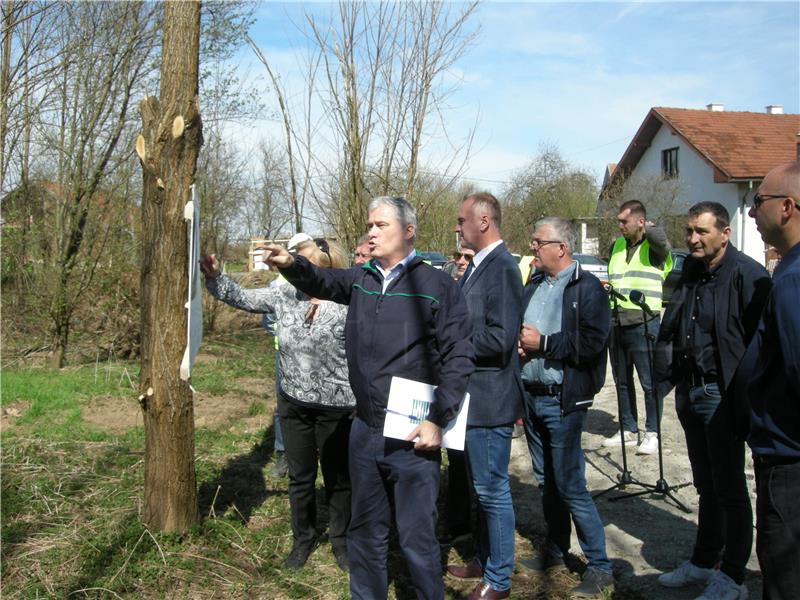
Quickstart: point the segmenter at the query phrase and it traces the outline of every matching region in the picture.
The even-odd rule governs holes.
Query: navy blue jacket
[[[563,293],[561,332],[541,337],[540,350],[529,354],[531,358],[547,358],[563,361],[563,384],[561,396],[561,412],[565,414],[581,409],[588,409],[605,382],[608,343],[611,324],[611,313],[607,296],[599,280],[592,274],[582,269],[580,263],[576,263],[576,268]],[[534,275],[525,287],[522,308],[523,315],[535,291],[545,280],[546,275],[540,271]]]
[[[800,309],[800,242],[787,252],[773,274],[773,287],[768,297],[756,333],[745,353],[736,380],[746,392],[745,400],[749,400],[751,422],[748,443],[756,456],[775,456],[800,459]]]
[[[389,285],[386,292],[382,292],[383,277],[371,263],[348,269],[318,269],[303,257],[296,257],[293,266],[281,271],[285,278],[296,287],[310,296],[349,305],[345,328],[345,344],[351,386],[355,395],[357,415],[374,428],[383,426],[392,376],[398,376],[438,386],[428,419],[443,427],[456,415],[466,391],[468,378],[474,367],[474,354],[466,324],[468,317],[466,302],[456,282],[450,277],[415,257]]]
[[[476,363],[475,370],[469,380],[468,390],[470,395],[468,425],[488,427],[513,423],[522,413],[522,386],[517,349],[522,313],[522,285],[518,264],[502,242],[484,258],[466,281],[462,288],[469,310],[469,325],[467,329],[472,333],[471,340],[475,351]]]
[[[720,262],[720,268],[714,288],[714,332],[716,343],[714,350],[720,382],[719,387],[724,396],[732,380],[746,349],[756,330],[771,284],[770,276],[764,267],[729,244]],[[659,342],[672,342],[672,363],[670,381],[675,384],[688,379],[694,367],[683,342],[691,337],[689,329],[692,325],[690,312],[694,291],[706,268],[702,262],[689,256],[684,263],[682,274],[664,315],[659,334]]]

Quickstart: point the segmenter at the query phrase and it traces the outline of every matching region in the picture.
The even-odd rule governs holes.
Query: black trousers
[[[754,457],[757,492],[756,512],[757,516],[756,537],[756,549],[763,578],[763,600],[794,600],[800,598],[800,505],[797,500],[800,496],[800,461],[785,464],[769,465],[761,464],[758,457]]]
[[[441,451],[415,451],[413,443],[383,437],[382,427],[371,427],[356,416],[353,423],[350,439],[350,463],[353,486],[352,519],[347,541],[350,561],[350,593],[353,600],[384,600],[387,596],[388,583],[387,560],[393,501],[396,525],[401,549],[409,570],[416,596],[420,600],[444,600],[440,550],[435,534],[437,519],[436,503],[439,489]]]
[[[448,465],[448,485],[446,495],[446,512],[445,516],[448,534],[455,536],[471,533],[471,520],[472,486],[468,471],[465,455],[463,451],[447,449]]]
[[[329,509],[329,536],[332,546],[346,549],[346,534],[350,519],[351,490],[348,465],[348,442],[351,423],[349,413],[308,407],[293,403],[279,396],[278,403],[289,476],[289,494],[294,541],[299,544],[312,543],[318,534],[317,526],[316,483],[318,464],[321,465],[326,498]]]
[[[747,563],[751,553],[753,533],[751,504],[744,471],[744,441],[736,436],[733,410],[730,402],[722,398],[716,383],[693,388],[682,382],[675,390],[676,410],[685,434],[694,483],[699,495],[698,530],[691,563],[703,568],[713,568],[722,556],[721,570],[739,584],[744,582]]]

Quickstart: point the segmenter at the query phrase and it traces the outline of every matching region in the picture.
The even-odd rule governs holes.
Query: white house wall
[[[731,219],[731,238],[734,244],[761,264],[765,262],[764,246],[752,220],[746,216],[746,206],[743,214],[740,209],[741,201],[749,186],[736,183],[715,183],[712,167],[690,146],[663,124],[654,137],[650,146],[645,152],[632,173],[633,177],[649,177],[660,175],[662,170],[662,151],[678,147],[678,175],[680,182],[676,206],[680,210],[686,210],[695,203],[702,201],[711,201],[720,203],[728,209]],[[641,199],[647,206],[647,198]],[[755,189],[759,182],[754,182]]]

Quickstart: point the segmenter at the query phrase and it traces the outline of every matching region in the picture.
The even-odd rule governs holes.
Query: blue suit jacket
[[[517,344],[521,326],[522,304],[522,284],[518,264],[502,242],[480,264],[473,272],[462,288],[469,312],[469,327],[476,360],[475,370],[469,379],[468,390],[471,398],[467,425],[474,426],[495,426],[513,423],[521,415],[523,391],[517,352]]]

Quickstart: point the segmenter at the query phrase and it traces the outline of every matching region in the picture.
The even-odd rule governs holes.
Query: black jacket
[[[471,340],[475,351],[476,361],[475,371],[470,378],[468,388],[470,399],[468,426],[490,427],[513,423],[522,413],[522,385],[517,350],[521,320],[522,287],[519,266],[502,242],[485,257],[467,280],[462,288],[469,310],[468,330],[472,333]]]
[[[720,390],[724,396],[745,351],[756,330],[771,284],[771,279],[765,268],[729,243],[722,259],[714,290],[714,325],[716,344],[714,349]],[[691,317],[686,316],[687,308],[698,282],[706,268],[703,262],[688,256],[684,264],[682,274],[663,317],[659,335],[659,343],[672,343],[671,364],[660,378],[667,378],[675,385],[687,380],[694,368],[684,343],[690,337]]]
[[[466,391],[468,379],[474,368],[474,353],[469,337],[467,306],[460,289],[452,278],[415,257],[383,293],[383,277],[370,262],[362,266],[348,269],[318,269],[303,257],[297,257],[293,266],[280,271],[290,283],[311,296],[349,305],[345,328],[345,345],[351,386],[355,395],[357,415],[373,427],[383,426],[392,376],[398,376],[438,386],[428,419],[443,427],[456,415]]]
[[[561,409],[563,414],[590,407],[596,394],[603,387],[605,380],[608,342],[611,324],[611,315],[608,298],[598,279],[592,274],[583,270],[577,262],[575,271],[564,291],[562,303],[562,315],[561,332],[550,335],[542,336],[540,351],[529,354],[531,358],[541,357],[561,360],[563,365],[563,384],[561,398]],[[536,273],[524,289],[522,308],[523,315],[535,291],[545,280],[545,273]]]

